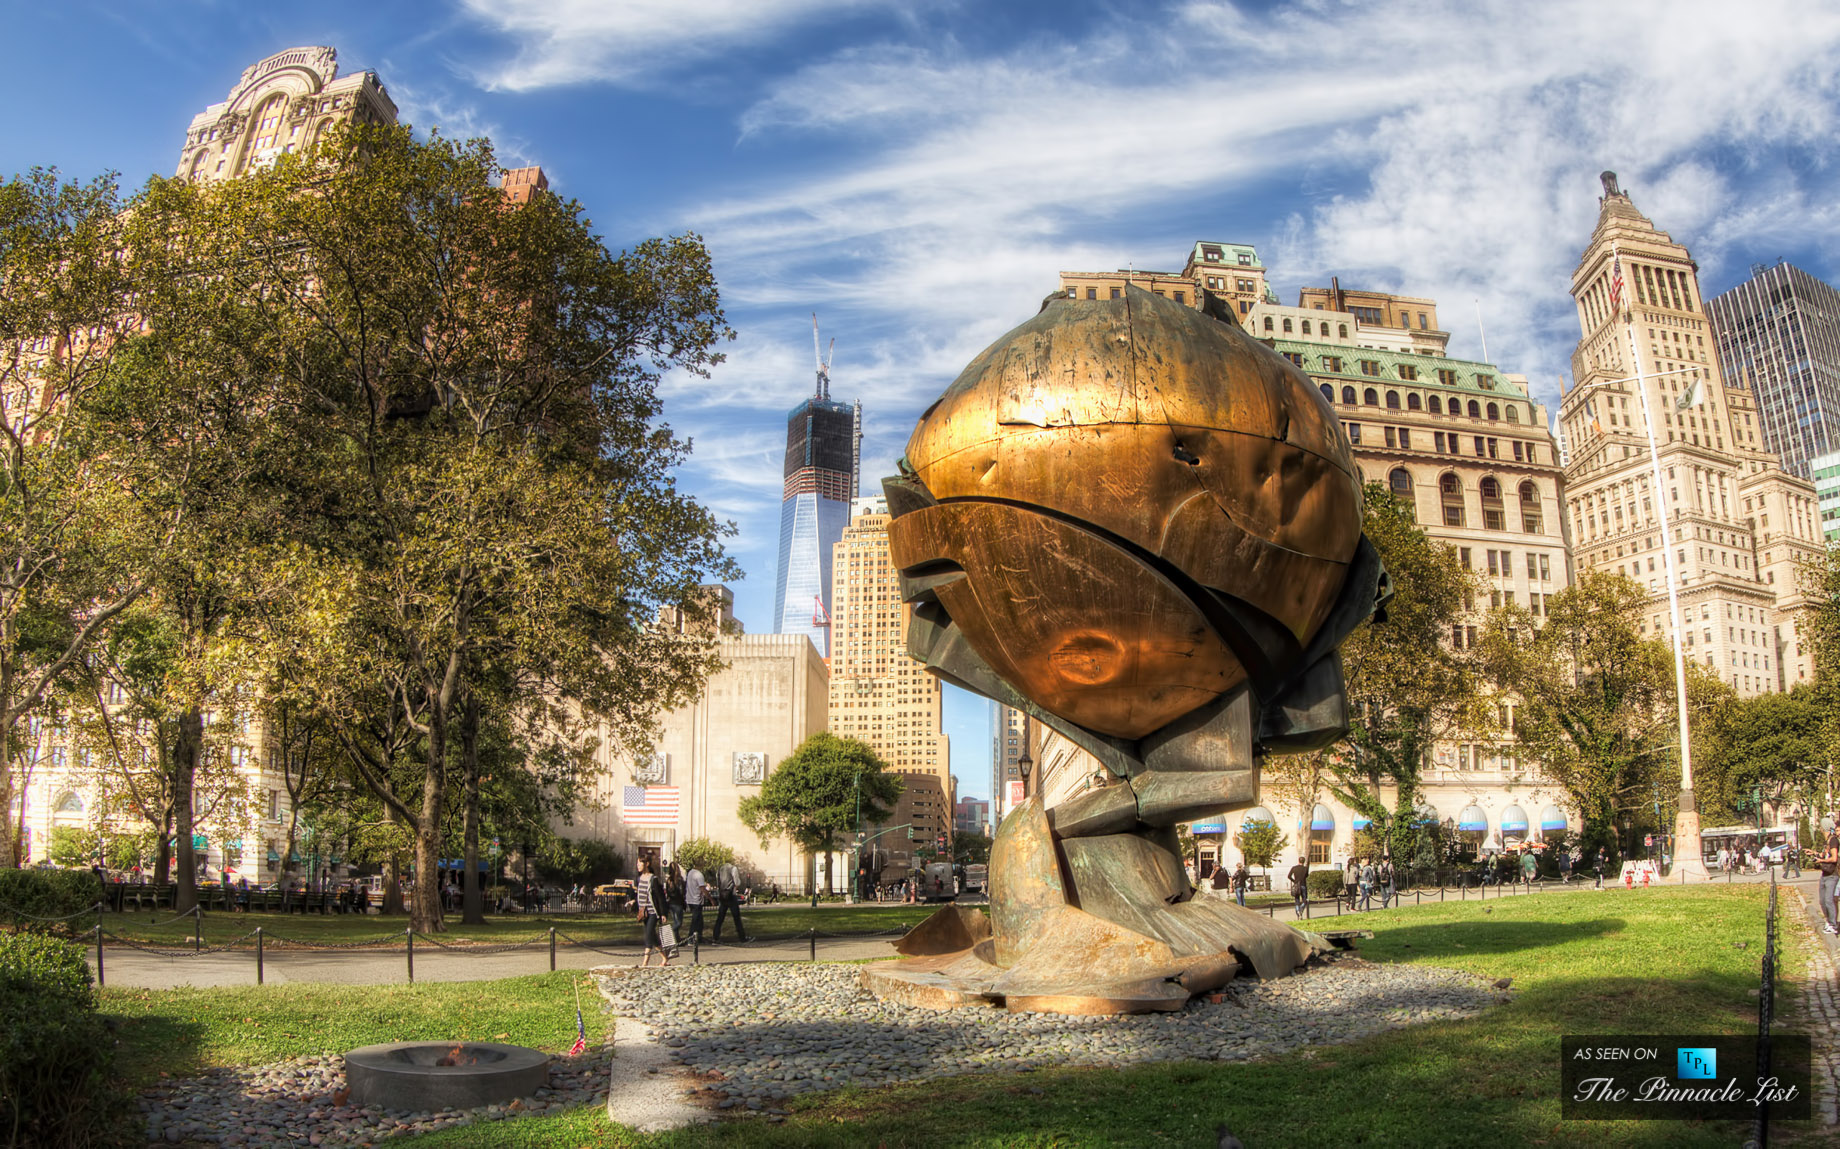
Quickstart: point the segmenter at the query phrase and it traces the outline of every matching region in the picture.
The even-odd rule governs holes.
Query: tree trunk
[[[400,853],[392,853],[386,865],[382,903],[380,909],[380,913],[387,916],[400,915],[403,911],[403,903],[400,876]]]
[[[174,878],[176,884],[174,913],[188,912],[197,906],[197,880],[194,841],[194,783],[203,743],[203,717],[201,709],[192,708],[181,715],[172,766],[173,772],[172,790],[174,802],[178,871]]]
[[[172,819],[169,811],[162,819],[158,828],[157,847],[153,878],[153,884],[157,887],[164,886],[171,878],[171,861],[174,842],[171,828]]]
[[[444,929],[439,893],[439,865],[446,771],[446,729],[444,708],[438,698],[431,698],[426,741],[427,757],[423,788],[423,804],[415,831],[415,874],[414,897],[411,912],[414,928],[425,933],[439,932]]]
[[[476,698],[469,696],[463,708],[460,733],[465,782],[463,845],[463,925],[484,925],[482,882],[478,867],[480,810],[479,805],[480,775],[477,744],[478,736],[479,704]]]
[[[19,867],[21,854],[23,817],[16,822],[13,817],[13,787],[11,761],[3,740],[0,740],[0,868],[12,869]]]

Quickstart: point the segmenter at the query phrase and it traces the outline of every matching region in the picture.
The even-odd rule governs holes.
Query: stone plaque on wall
[[[767,755],[759,752],[734,752],[733,757],[733,780],[735,785],[763,785],[767,770]]]
[[[635,781],[642,785],[659,785],[668,784],[668,755],[664,753],[655,753],[648,756],[640,756],[635,763]]]

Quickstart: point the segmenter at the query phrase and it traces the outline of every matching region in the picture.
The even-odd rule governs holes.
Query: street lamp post
[[[1643,370],[1630,308],[1624,303],[1618,311],[1624,323],[1631,362],[1636,375],[1587,384],[1586,391],[1631,381],[1637,384],[1650,453],[1651,479],[1660,518],[1664,570],[1668,590],[1677,694],[1681,788],[1675,823],[1676,860],[1686,874],[1697,879],[1709,879],[1698,847],[1700,824],[1693,788],[1684,647],[1684,632],[1679,600],[1674,527],[1659,455],[1659,445],[1646,384],[1649,377]],[[1657,373],[1653,378],[1705,371],[1705,365]],[[1678,843],[1690,843],[1692,847],[1682,857]],[[1620,275],[1620,251],[1612,250]]]
[[[1030,750],[1031,731],[1030,726],[1031,718],[1024,714],[1021,741],[1021,753],[1017,761],[1018,774],[1023,784],[1023,796],[1025,803],[1031,795],[1030,778],[1034,763]]]

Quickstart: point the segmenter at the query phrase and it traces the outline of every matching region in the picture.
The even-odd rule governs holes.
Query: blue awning
[[[1457,824],[1457,830],[1467,832],[1487,832],[1488,824],[1486,814],[1478,807],[1473,805],[1465,808],[1458,817]]]
[[[1325,805],[1317,804],[1312,811],[1310,827],[1311,831],[1333,831],[1335,827],[1333,814]]]
[[[1358,831],[1369,828],[1372,824],[1372,819],[1360,814],[1355,814],[1352,819],[1352,826],[1353,830]]]
[[[1549,806],[1542,812],[1540,827],[1542,831],[1564,831],[1568,829],[1568,824],[1565,813],[1557,807]]]
[[[1264,806],[1256,806],[1246,812],[1242,818],[1241,825],[1242,829],[1254,823],[1275,824],[1275,818]]]
[[[1523,810],[1517,805],[1511,805],[1504,810],[1501,816],[1500,828],[1503,833],[1524,834],[1528,831],[1528,820]]]
[[[1218,817],[1194,823],[1190,826],[1190,834],[1222,834],[1226,832],[1226,825],[1223,817]]]
[[[1430,825],[1435,825],[1439,820],[1437,808],[1427,803],[1421,803],[1416,806],[1414,812],[1414,824],[1419,826]]]

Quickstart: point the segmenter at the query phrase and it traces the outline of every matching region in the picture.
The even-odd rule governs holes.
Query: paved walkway
[[[107,986],[155,989],[255,985],[257,960],[253,946],[215,953],[170,957],[110,944],[104,952],[104,981]],[[329,951],[267,948],[263,962],[263,983],[393,984],[409,982],[407,952],[399,945],[389,949]],[[483,947],[488,952],[442,949],[418,938],[413,956],[414,980],[421,982],[454,982],[491,980],[550,971],[547,942],[507,951]],[[779,942],[755,942],[742,946],[702,946],[699,957],[702,964],[810,960],[812,949],[807,939]],[[577,970],[609,965],[638,964],[638,947],[610,946],[604,949],[588,949],[558,942],[555,968]],[[890,956],[892,936],[864,938],[817,939],[816,954],[820,961],[853,961]],[[688,964],[694,959],[686,946],[672,964]],[[93,945],[86,950],[93,970],[97,959]]]
[[[1789,971],[1802,990],[1794,1009],[1778,1023],[1783,1030],[1807,1032],[1813,1046],[1814,1112],[1817,1119],[1829,1127],[1840,1124],[1840,988],[1836,984],[1836,970],[1840,968],[1840,939],[1821,930],[1824,919],[1818,905],[1818,878],[1813,877],[1789,884],[1783,895],[1789,899],[1785,907],[1779,900],[1785,935],[1791,928],[1800,930],[1809,959],[1806,971]],[[1793,909],[1798,903],[1802,910],[1798,916]]]

